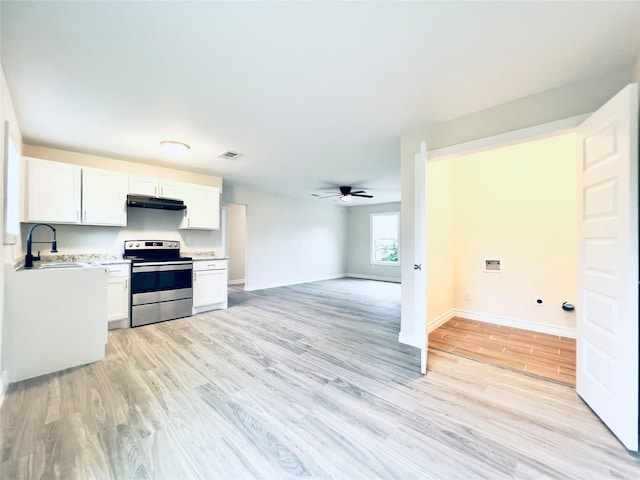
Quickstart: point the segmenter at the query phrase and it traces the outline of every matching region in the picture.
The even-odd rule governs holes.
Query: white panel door
[[[577,323],[577,392],[628,449],[638,451],[638,373],[639,369],[638,262],[638,85],[632,83],[585,121],[578,130],[578,244],[578,285],[579,299]]]
[[[426,308],[428,299],[428,294],[426,282],[426,212],[425,196],[426,180],[426,164],[427,160],[426,145],[422,141],[421,152],[415,158],[414,185],[414,276],[414,309],[415,323],[418,327],[421,355],[421,373],[426,375],[427,367],[428,343]]]

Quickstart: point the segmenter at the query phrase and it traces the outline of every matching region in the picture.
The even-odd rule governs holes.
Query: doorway
[[[553,345],[552,336],[567,338],[567,346],[575,336],[575,313],[563,310],[563,304],[576,302],[576,237],[577,233],[576,206],[576,136],[572,133],[554,136],[427,163],[427,230],[432,233],[427,244],[427,275],[429,287],[428,331],[439,338],[438,348],[485,361],[492,356],[494,364],[512,367],[517,364],[520,371],[541,371],[536,355],[526,354],[514,344],[527,338],[535,339],[527,331],[540,332]],[[548,360],[564,366],[566,361],[564,348]],[[531,341],[528,347],[532,354],[552,346]],[[575,384],[575,346],[570,373]]]
[[[638,84],[630,84],[584,121],[577,127],[578,163],[577,187],[578,207],[578,267],[577,272],[579,303],[577,327],[577,392],[628,449],[638,451],[638,371],[639,367],[638,320]],[[433,296],[429,288],[425,293],[428,305]],[[490,261],[500,264],[499,258]]]
[[[227,221],[226,256],[228,256],[229,276],[228,281],[229,285],[244,289],[246,283],[247,271],[246,253],[247,239],[246,224],[247,206],[242,204],[225,204],[224,206],[227,210]]]

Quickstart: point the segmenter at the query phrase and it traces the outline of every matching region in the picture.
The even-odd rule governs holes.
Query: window
[[[392,212],[390,213],[379,213],[371,214],[371,264],[399,265],[399,212]]]

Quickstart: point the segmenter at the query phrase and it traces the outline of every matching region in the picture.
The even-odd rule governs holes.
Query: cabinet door
[[[193,306],[197,307],[221,303],[227,301],[227,272],[225,268],[224,270],[215,270],[193,271]]]
[[[24,222],[80,223],[81,167],[74,165],[29,158],[26,158],[27,170],[25,190],[26,202]]]
[[[129,318],[129,277],[113,277],[109,276],[107,283],[107,316],[108,322],[111,322]]]
[[[145,195],[154,196],[158,196],[158,183],[157,179],[152,177],[137,176],[129,176],[129,184],[128,193],[131,194]]]
[[[168,181],[164,180],[159,180],[159,196],[162,197],[181,200],[185,200],[186,196],[186,183]]]
[[[126,226],[126,208],[127,176],[118,172],[87,168],[82,168],[82,223],[97,225],[107,225]]]
[[[200,185],[188,185],[187,190],[186,202],[187,207],[183,221],[180,228],[185,229],[195,229],[220,230],[220,198],[219,189],[215,187]]]

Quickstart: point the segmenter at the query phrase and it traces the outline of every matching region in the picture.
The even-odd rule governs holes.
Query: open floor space
[[[342,279],[248,292],[230,289],[229,308],[174,321],[110,332],[106,360],[10,385],[1,412],[1,479],[55,478],[69,480],[143,478],[170,479],[278,479],[300,477],[347,479],[451,479],[640,478],[640,457],[628,452],[569,387],[431,349],[426,377],[419,374],[419,351],[398,343],[401,292],[399,284],[350,279]]]

